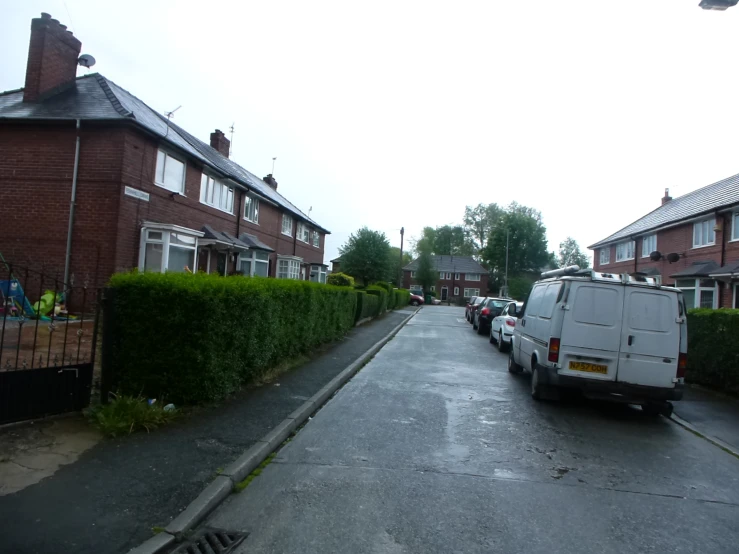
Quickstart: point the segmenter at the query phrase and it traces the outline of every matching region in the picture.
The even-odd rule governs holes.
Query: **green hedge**
[[[395,305],[396,309],[402,308],[409,305],[410,301],[410,291],[403,289],[395,289],[394,292],[396,298]]]
[[[332,285],[340,286],[351,287],[355,286],[354,278],[346,274],[338,272],[328,275],[327,280],[327,284]]]
[[[110,328],[105,328],[112,336],[112,373],[118,392],[186,404],[220,400],[244,384],[263,376],[265,371],[290,358],[315,346],[341,337],[353,326],[357,294],[352,289],[325,285],[306,281],[182,274],[127,273],[113,276],[110,281],[112,305]]]
[[[365,291],[355,291],[357,298],[357,305],[355,315],[355,322],[370,317],[374,317],[378,315],[378,310],[380,299],[376,295],[369,294]]]
[[[686,376],[687,381],[706,385],[739,394],[739,310],[729,309],[694,309],[688,311],[688,365]]]
[[[373,285],[366,288],[367,295],[368,294],[374,295],[379,297],[379,304],[376,315],[380,315],[384,314],[387,310],[388,298],[388,293],[384,288]]]
[[[393,286],[388,282],[384,282],[380,281],[373,284],[376,286],[382,288],[386,291],[388,295],[387,308],[389,310],[396,308],[394,290]]]

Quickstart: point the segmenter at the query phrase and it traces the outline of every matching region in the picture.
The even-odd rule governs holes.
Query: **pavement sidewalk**
[[[739,452],[739,400],[728,397],[703,388],[692,386],[686,386],[682,400],[674,403],[674,414],[694,427],[698,432],[709,437],[718,439],[732,448],[735,452]]]
[[[244,391],[217,408],[197,410],[189,417],[149,434],[142,433],[119,439],[103,441],[82,454],[76,462],[63,466],[50,477],[17,492],[0,497],[0,550],[17,554],[50,552],[84,554],[124,553],[152,536],[152,527],[164,527],[190,503],[222,469],[242,454],[344,369],[384,337],[413,311],[409,308],[389,313],[379,319],[354,329],[346,337],[306,364],[281,376],[273,383]]]

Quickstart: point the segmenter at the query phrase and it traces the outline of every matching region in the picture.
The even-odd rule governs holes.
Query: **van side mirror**
[[[517,314],[515,305],[508,308],[508,315],[512,316],[513,317],[517,317]]]

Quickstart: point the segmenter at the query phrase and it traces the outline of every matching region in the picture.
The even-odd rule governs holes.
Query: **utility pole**
[[[506,263],[505,267],[504,286],[504,292],[501,296],[508,297],[508,265],[509,243],[509,229],[507,229],[506,252]]]
[[[400,256],[400,266],[399,275],[398,288],[402,288],[403,266],[403,251],[404,231],[404,227],[401,227],[400,232],[401,237]]]

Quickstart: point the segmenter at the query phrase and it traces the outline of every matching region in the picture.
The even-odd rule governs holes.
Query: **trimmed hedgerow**
[[[191,404],[220,400],[244,384],[258,380],[270,368],[318,345],[341,337],[353,326],[357,294],[351,289],[304,281],[184,274],[127,273],[111,277],[112,327],[112,369],[119,393],[166,399],[176,403]]]
[[[689,310],[687,319],[688,329],[688,367],[686,373],[686,380],[739,394],[739,309],[720,309],[716,310],[703,308]]]
[[[355,322],[367,318],[376,316],[379,303],[379,298],[364,291],[357,290],[355,293],[357,297],[357,303],[355,315]]]
[[[393,286],[389,282],[377,281],[373,286],[379,287],[384,289],[387,293],[388,297],[387,304],[387,309],[390,310],[395,308],[395,296],[393,290]]]
[[[353,287],[355,284],[354,278],[346,274],[338,272],[328,275],[327,280],[327,284],[332,285],[349,287]]]
[[[396,309],[405,307],[405,306],[409,305],[410,301],[410,291],[403,289],[395,289],[394,292],[396,298],[395,305]]]
[[[388,298],[388,293],[384,288],[373,285],[366,288],[365,291],[367,294],[374,295],[379,297],[379,303],[376,315],[380,315],[384,314],[387,310]]]

